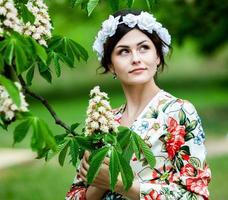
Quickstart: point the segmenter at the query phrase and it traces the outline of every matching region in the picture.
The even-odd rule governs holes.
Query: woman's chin
[[[132,78],[126,81],[125,84],[130,85],[142,85],[151,81],[152,79],[153,78],[138,77],[134,77],[136,78]]]

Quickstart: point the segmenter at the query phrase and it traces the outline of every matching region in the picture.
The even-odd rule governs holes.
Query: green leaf
[[[79,52],[79,56],[82,57],[83,60],[86,61],[88,60],[88,53],[85,48],[78,43],[72,40],[70,40],[71,47],[74,51],[74,52],[76,55],[78,51]]]
[[[51,83],[52,81],[52,76],[49,70],[49,69],[43,72],[40,72],[40,74],[47,82]]]
[[[0,41],[0,51],[2,51],[7,45],[8,40],[7,42],[7,40],[4,40]]]
[[[128,142],[128,144],[126,148],[124,149],[123,156],[128,163],[129,163],[132,158],[134,152],[133,147],[131,143],[132,142]]]
[[[4,60],[1,53],[0,54],[0,72],[1,74],[4,70]]]
[[[184,152],[184,154],[190,155],[190,150],[188,146],[183,146],[179,149]]]
[[[177,157],[176,158],[176,164],[178,171],[181,171],[181,169],[184,165],[184,164],[181,158]]]
[[[112,147],[111,150],[110,162],[109,167],[110,178],[110,182],[111,190],[114,191],[116,183],[117,183],[117,180],[120,169],[119,170],[118,159],[118,154],[114,147]]]
[[[117,141],[116,135],[115,137],[113,134],[109,133],[104,135],[104,140],[106,143],[107,144],[116,145]]]
[[[188,125],[186,128],[186,131],[187,133],[193,131],[196,127],[198,123],[196,120],[192,120]]]
[[[99,1],[100,0],[89,0],[88,4],[87,5],[88,16],[90,16],[90,15],[97,5],[98,5]]]
[[[17,143],[21,142],[25,137],[28,132],[31,125],[32,124],[31,119],[27,119],[25,120],[16,127],[13,134],[14,134],[14,144]]]
[[[44,152],[40,151],[39,150],[39,154],[41,152],[41,156],[42,156],[41,158],[45,156],[45,161],[47,161],[54,157],[58,152],[62,151],[66,144],[66,140],[62,141],[62,143],[58,143],[56,150],[53,150],[46,146],[43,150]],[[45,153],[45,155],[42,155],[43,152],[43,154]],[[46,154],[45,152],[46,151]]]
[[[64,51],[67,57],[69,57],[73,62],[74,64],[74,53],[71,47],[70,41],[71,40],[65,37],[64,38]]]
[[[191,164],[197,169],[200,167],[201,167],[201,163],[199,159],[200,158],[194,157],[190,157],[189,162]]]
[[[73,125],[72,123],[70,130],[73,131],[81,124],[79,123],[74,123]]]
[[[43,139],[41,135],[40,134],[38,126],[38,120],[40,120],[36,117],[34,117],[32,123],[33,130],[33,134],[31,140],[31,146],[33,150],[42,150],[43,144]]]
[[[18,75],[25,71],[27,68],[27,57],[24,50],[20,45],[21,44],[17,44],[16,46],[15,44],[15,54],[16,66],[16,70]]]
[[[90,150],[94,150],[92,143],[92,141],[90,137],[77,136],[75,137],[79,145],[84,149]]]
[[[45,142],[47,146],[54,150],[56,149],[56,144],[53,134],[46,123],[42,120],[39,120],[38,126],[39,124],[39,130],[42,135]]]
[[[74,7],[77,0],[70,0],[71,6]]]
[[[42,149],[44,144],[46,144],[46,146],[50,148],[54,151],[56,151],[56,144],[55,139],[51,131],[47,125],[44,121],[36,117],[33,117],[33,134],[31,144],[32,148],[39,151]]]
[[[155,0],[146,0],[147,5],[148,9],[152,11],[153,5],[154,3],[155,5]]]
[[[11,41],[10,40],[5,50],[5,54],[4,57],[5,55],[5,60],[8,65],[12,65],[13,56],[14,52],[14,43]]]
[[[122,179],[124,186],[125,190],[127,191],[131,186],[133,182],[134,177],[133,172],[129,164],[122,156],[122,155],[118,153],[118,163],[121,174]]]
[[[60,53],[58,53],[58,55],[62,62],[66,64],[71,68],[75,67],[74,66],[74,60],[72,60],[68,57]]]
[[[61,36],[53,36],[48,42],[48,49],[50,50],[54,50],[61,46],[62,45],[63,39]]]
[[[186,121],[186,116],[185,112],[181,109],[179,112],[180,125],[184,125]]]
[[[75,165],[76,167],[77,161],[77,160],[79,153],[79,144],[78,144],[76,139],[72,139],[70,143],[70,149],[71,161],[74,167]]]
[[[64,164],[64,163],[66,156],[70,143],[69,139],[68,142],[67,140],[63,149],[62,149],[59,155],[58,160],[60,165],[63,166]]]
[[[38,62],[37,65],[38,63],[38,68],[40,73],[47,72],[45,71],[49,70],[48,66],[42,62]]]
[[[31,86],[32,82],[34,75],[35,66],[33,66],[35,65],[31,66],[26,75],[26,81],[29,86],[30,84]]]
[[[118,129],[118,135],[117,139],[120,145],[123,149],[128,145],[131,137],[131,130],[129,128],[121,126],[119,126]]]
[[[31,24],[33,24],[35,20],[35,16],[31,13],[25,5],[24,3],[20,3],[19,6],[20,7],[19,11],[20,15],[22,18],[24,23],[31,22]]]
[[[151,150],[141,137],[139,136],[135,133],[133,133],[134,135],[137,139],[140,146],[140,150],[141,150],[145,158],[149,164],[151,168],[154,168],[155,163],[155,159]]]
[[[53,58],[54,62],[55,70],[57,77],[60,77],[61,73],[61,68],[59,62],[59,58],[57,54],[55,53]]]
[[[139,161],[140,159],[140,147],[137,135],[133,133],[131,139],[131,143],[136,156]]]
[[[127,0],[127,4],[130,9],[133,5],[134,3],[134,0]]]
[[[91,159],[90,165],[87,176],[87,181],[90,185],[94,180],[94,179],[97,175],[97,174],[99,171],[99,169],[105,157],[109,150],[109,147],[104,147],[100,149],[93,155],[93,157]]]
[[[56,135],[54,137],[57,144],[61,144],[64,143],[65,139],[68,134],[66,133],[62,134]]]
[[[33,46],[34,46],[36,54],[41,60],[44,64],[46,64],[47,58],[47,54],[45,48],[39,44],[33,39],[31,39],[32,41]]]
[[[185,141],[188,141],[195,137],[193,133],[189,132],[185,134],[187,135],[184,136]]]
[[[1,75],[0,76],[0,85],[3,85],[6,89],[9,94],[9,95],[15,104],[19,107],[20,107],[20,96],[19,91],[15,84],[8,79]]]

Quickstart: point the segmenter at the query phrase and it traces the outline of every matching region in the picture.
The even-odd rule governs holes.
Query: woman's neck
[[[127,103],[126,102],[126,107],[123,114],[125,118],[127,118],[130,120],[136,120],[136,119],[141,112],[142,112],[145,107],[150,101],[157,93],[160,90],[153,80],[152,81],[147,83],[143,85],[123,85],[122,84],[125,95]]]

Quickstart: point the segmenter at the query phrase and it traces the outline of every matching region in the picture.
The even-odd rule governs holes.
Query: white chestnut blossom
[[[0,16],[1,20],[0,29],[0,36],[2,35],[5,29],[12,29],[16,31],[17,32],[22,33],[22,22],[19,18],[17,9],[16,8],[13,0],[2,0],[0,3]]]
[[[111,15],[110,14],[109,18],[102,23],[102,27],[95,39],[95,41],[93,45],[93,50],[97,53],[98,59],[100,62],[104,54],[104,45],[107,39],[115,34],[119,24],[124,24],[131,28],[133,28],[137,25],[140,30],[144,30],[150,33],[156,32],[157,34],[164,43],[162,49],[163,53],[166,54],[168,53],[169,49],[168,45],[172,44],[171,43],[171,37],[166,28],[162,27],[161,23],[157,22],[153,15],[147,12],[145,12],[141,11],[140,15],[128,14],[122,17],[122,21],[120,21],[120,16],[115,17]]]
[[[51,31],[53,28],[51,24],[51,20],[49,15],[48,12],[48,8],[46,4],[45,4],[43,0],[29,0],[26,5],[26,6],[30,12],[34,15],[35,19],[34,23],[32,25],[31,22],[24,23],[21,17],[19,16],[13,0],[0,0],[0,16],[1,20],[0,27],[0,36],[2,36],[4,31],[7,31],[12,30],[32,37],[43,46],[47,46],[47,44],[46,40],[50,37],[51,37]]]
[[[87,117],[85,121],[86,127],[86,135],[90,135],[96,132],[100,132],[107,133],[111,131],[118,132],[118,123],[115,121],[113,112],[109,102],[107,94],[103,92],[101,92],[99,86],[95,86],[90,92],[90,96],[91,98],[89,101],[89,105],[87,111]]]
[[[48,9],[47,5],[42,1],[44,0],[29,0],[27,4],[26,5],[28,9],[35,17],[34,25],[29,22],[26,23],[23,27],[23,33],[31,36],[36,40],[42,45],[47,46],[47,44],[45,40],[50,37],[51,37],[51,31],[53,28],[51,24],[51,20],[49,15],[48,13]]]
[[[16,113],[19,112],[27,112],[28,110],[28,104],[25,100],[25,96],[23,94],[21,90],[22,89],[20,83],[16,82],[15,83],[16,86],[19,90],[21,104],[19,108],[13,101],[9,95],[8,91],[6,90],[4,86],[0,85],[0,115],[3,115],[5,119],[10,121],[11,120],[14,118]]]

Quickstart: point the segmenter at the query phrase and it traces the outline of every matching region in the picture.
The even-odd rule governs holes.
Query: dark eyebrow
[[[129,46],[125,45],[119,45],[115,48],[129,48]],[[138,43],[137,42],[137,46],[141,45],[143,43],[148,41],[149,40],[145,40],[143,41],[142,41]]]

